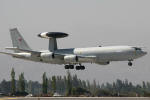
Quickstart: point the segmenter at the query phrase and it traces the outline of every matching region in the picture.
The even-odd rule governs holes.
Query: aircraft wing
[[[95,60],[96,58],[96,56],[92,56],[80,55],[75,55],[80,59],[84,59],[91,60]],[[62,58],[64,58],[64,56],[73,55],[75,54],[65,54],[59,53],[55,53],[54,52],[55,56]]]
[[[89,61],[95,61],[96,57],[97,56],[84,56],[80,55],[78,56],[79,60],[84,61],[84,60]]]
[[[28,50],[20,49],[16,47],[7,47],[4,49],[13,50],[17,50],[21,52],[24,52],[31,53],[32,56],[36,56],[40,57],[40,55],[42,52],[32,50]],[[92,56],[80,55],[76,55],[79,59],[83,59],[92,60],[96,59],[96,56]],[[64,59],[64,56],[73,55],[75,54],[66,54],[54,52],[55,57],[59,59]],[[9,55],[16,56],[15,54],[8,53],[2,52],[1,53]]]
[[[80,55],[78,57],[82,58],[86,58],[93,59],[97,57],[95,56],[84,56]]]

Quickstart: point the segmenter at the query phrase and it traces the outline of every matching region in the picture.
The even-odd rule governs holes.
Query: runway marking
[[[1,98],[0,100],[6,100],[6,98]]]
[[[9,100],[18,99],[16,98],[6,98]]]
[[[18,98],[1,98],[0,100],[16,100]]]

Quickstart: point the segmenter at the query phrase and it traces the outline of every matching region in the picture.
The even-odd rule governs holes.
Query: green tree
[[[6,81],[5,79],[1,82],[0,87],[1,92],[0,90],[0,92],[3,93],[7,94],[11,92],[11,86],[10,81]]]
[[[91,85],[89,81],[89,80],[86,81],[87,85],[87,90],[90,91],[91,89]]]
[[[34,94],[34,92],[33,83],[30,79],[27,84],[27,89],[25,89],[29,92],[27,93],[33,94]]]
[[[96,80],[94,80],[93,83],[91,91],[93,96],[96,96],[97,88]]]
[[[77,75],[74,75],[73,78],[73,82],[72,83],[73,87],[77,87],[75,88],[79,87],[79,83],[78,80]]]
[[[15,94],[16,92],[16,86],[15,77],[15,73],[14,68],[12,68],[11,75],[11,94]]]
[[[72,91],[72,84],[71,80],[72,82],[72,77],[69,71],[67,71],[67,92],[66,94],[67,96],[71,95]]]
[[[23,93],[25,92],[25,82],[24,73],[21,73],[19,76],[19,91]]]
[[[144,89],[148,88],[146,86],[146,84],[143,80],[142,85],[143,83],[143,89]]]
[[[52,81],[51,85],[52,83],[52,89],[54,93],[56,90],[56,77],[54,76],[52,76]]]
[[[43,78],[42,89],[43,94],[47,94],[48,82],[47,75],[46,77],[46,72],[44,72],[42,78]]]

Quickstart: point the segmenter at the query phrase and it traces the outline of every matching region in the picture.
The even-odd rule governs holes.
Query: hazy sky
[[[4,52],[4,47],[12,46],[10,36],[9,29],[12,28],[17,27],[28,43],[35,50],[48,49],[48,40],[37,37],[38,33],[48,31],[48,32],[55,31],[64,32],[69,33],[69,37],[62,39],[58,39],[58,44],[59,48],[84,47],[97,46],[101,45],[105,46],[112,45],[129,45],[147,47],[144,49],[150,52],[149,46],[150,48],[150,0],[0,0],[0,50]],[[118,78],[123,80],[126,79],[135,83],[140,83],[144,80],[145,81],[150,81],[150,54],[133,62],[134,65],[131,69],[127,64],[127,62],[113,62],[107,66],[92,64],[85,64],[87,70],[81,71],[72,70],[71,73],[76,74],[82,79],[87,80],[87,79],[92,80],[96,79],[100,83],[109,81],[110,82],[114,81]],[[56,65],[39,63],[15,59],[9,56],[5,55],[0,55],[0,81],[5,78],[6,80],[10,79],[10,72],[12,67],[16,68],[15,69],[17,78],[19,73],[24,72],[26,80],[32,80],[41,81],[42,74],[47,71],[47,76],[58,75],[66,76],[66,71],[62,65]]]

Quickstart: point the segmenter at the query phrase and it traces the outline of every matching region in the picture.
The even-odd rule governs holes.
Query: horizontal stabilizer
[[[32,53],[30,54],[33,56],[40,56],[41,52],[37,51],[29,50],[20,49],[16,47],[7,47],[4,49],[12,50],[16,50],[20,52]]]
[[[7,47],[4,49],[13,50],[17,50],[21,52],[34,53],[41,53],[41,52],[30,50],[18,49],[20,48],[14,47]]]
[[[1,52],[0,53],[3,54],[13,56],[17,57],[18,56],[19,58],[19,55],[17,55],[13,53]]]
[[[5,49],[12,50],[16,50],[18,48],[16,47],[5,47]]]

